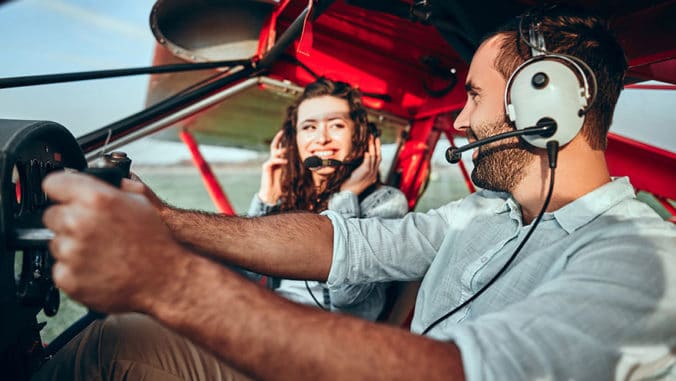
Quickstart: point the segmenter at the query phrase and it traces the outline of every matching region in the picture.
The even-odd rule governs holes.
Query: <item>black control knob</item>
[[[534,88],[538,89],[542,89],[548,85],[549,80],[548,76],[544,73],[542,72],[538,72],[533,76],[531,81]]]
[[[105,167],[111,167],[118,168],[122,173],[124,178],[130,178],[130,172],[131,160],[125,152],[119,151],[115,151],[111,153],[104,155]]]

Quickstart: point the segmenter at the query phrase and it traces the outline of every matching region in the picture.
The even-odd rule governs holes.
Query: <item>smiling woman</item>
[[[380,142],[377,129],[367,121],[367,112],[362,102],[361,94],[347,83],[321,78],[307,86],[302,94],[287,110],[287,117],[270,144],[270,157],[262,166],[260,191],[253,197],[248,216],[258,216],[288,211],[304,211],[321,212],[328,209],[336,211],[347,217],[370,217],[393,218],[403,216],[408,210],[406,197],[397,189],[380,183],[379,166],[381,161]],[[385,306],[388,283],[375,283],[329,288],[323,282],[282,279],[268,279],[267,285],[286,298],[303,304],[314,305],[326,310],[346,312],[370,320],[377,320]],[[307,165],[313,157],[318,165]]]
[[[300,159],[304,161],[311,156],[317,156],[323,159],[332,159],[345,162],[346,157],[353,151],[352,138],[355,133],[355,124],[350,117],[350,106],[346,100],[331,96],[320,96],[308,99],[298,107],[298,117],[296,142],[299,148]],[[320,187],[325,184],[324,178],[328,175],[335,172],[337,166],[324,166],[312,171],[314,181],[316,186]]]
[[[380,160],[380,148],[377,129],[368,123],[366,110],[359,92],[347,83],[321,79],[308,85],[302,95],[287,109],[286,118],[280,131],[271,145],[271,159],[288,159],[284,162],[270,161],[263,167],[262,189],[259,195],[263,201],[272,205],[280,203],[279,211],[294,210],[320,211],[326,209],[329,197],[339,190],[350,190],[356,195],[360,195],[370,186],[380,180],[375,177]],[[310,170],[303,163],[310,156],[346,162],[354,162],[358,165],[321,166]],[[274,195],[264,194],[274,187],[269,185],[270,180],[277,175],[280,179]],[[350,178],[354,171],[354,177],[364,177],[366,181],[356,181]],[[355,170],[362,160],[367,161],[364,165]]]

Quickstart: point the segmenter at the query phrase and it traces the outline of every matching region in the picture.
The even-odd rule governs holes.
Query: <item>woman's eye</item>
[[[311,130],[315,128],[315,126],[310,124],[306,124],[301,126],[301,130],[305,131],[307,130]]]

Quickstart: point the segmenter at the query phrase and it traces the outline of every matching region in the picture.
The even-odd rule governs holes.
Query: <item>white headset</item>
[[[596,78],[592,70],[584,61],[571,55],[549,53],[546,49],[544,39],[536,24],[531,24],[529,30],[529,42],[524,38],[522,32],[523,17],[519,22],[519,36],[531,49],[532,57],[520,65],[512,74],[507,82],[504,98],[505,108],[510,121],[514,123],[517,130],[535,126],[540,122],[553,120],[557,127],[553,135],[546,137],[538,135],[522,136],[528,143],[536,147],[545,148],[549,141],[557,141],[561,147],[571,141],[581,129],[585,116],[595,99],[597,90]],[[591,79],[591,87],[583,66]]]

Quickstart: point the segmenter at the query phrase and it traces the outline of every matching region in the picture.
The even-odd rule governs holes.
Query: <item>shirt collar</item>
[[[499,192],[490,192],[499,196],[499,198],[503,199],[503,202],[500,202],[497,207],[494,211],[495,214],[501,214],[509,212],[515,210],[520,210],[518,205],[509,193]]]
[[[615,178],[610,182],[590,192],[552,213],[545,213],[543,219],[549,215],[553,215],[561,227],[569,234],[576,230],[623,200],[635,197],[635,192],[633,187],[630,183],[628,177]],[[509,212],[514,216],[520,216],[520,208],[517,202],[509,194],[504,200],[495,210],[496,215]]]
[[[615,178],[610,182],[588,193],[583,196],[559,209],[553,213],[556,219],[563,229],[567,231],[569,234],[586,224],[615,205],[626,199],[630,199],[635,197],[635,192],[627,177]]]

